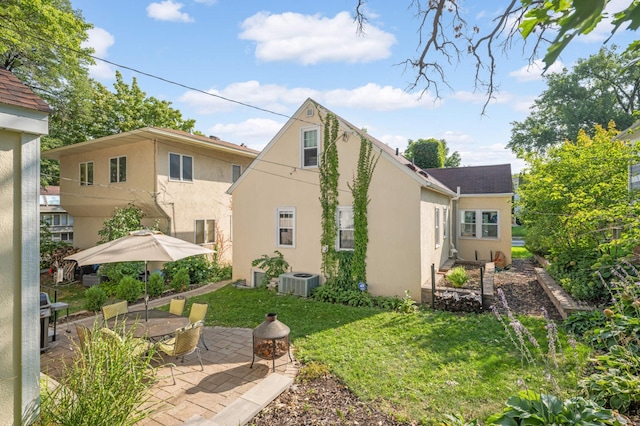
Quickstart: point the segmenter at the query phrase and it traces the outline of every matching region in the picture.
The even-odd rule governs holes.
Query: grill
[[[40,351],[43,352],[49,349],[49,335],[48,331],[49,325],[49,319],[51,316],[51,303],[49,297],[47,293],[41,292],[40,295]]]
[[[273,313],[268,313],[265,317],[265,321],[253,330],[253,356],[251,366],[252,369],[256,356],[263,359],[272,360],[272,370],[275,371],[275,359],[282,357],[284,354],[288,354],[290,361],[292,361],[290,350],[289,336],[290,330],[288,326],[277,320],[277,314]]]

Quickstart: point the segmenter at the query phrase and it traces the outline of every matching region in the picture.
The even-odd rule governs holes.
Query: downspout
[[[450,243],[450,258],[455,258],[458,254],[456,247],[458,243],[458,238],[457,227],[454,223],[458,223],[456,219],[458,215],[458,208],[459,200],[461,193],[460,186],[457,186],[456,192],[456,196],[450,199],[450,209],[449,209],[451,216],[449,223],[449,235],[451,236]]]

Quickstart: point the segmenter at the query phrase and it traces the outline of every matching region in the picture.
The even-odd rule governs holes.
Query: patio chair
[[[191,309],[189,317],[190,324],[195,324],[199,322],[205,323],[204,322],[208,309],[208,304],[193,303]],[[209,350],[204,339],[203,335],[201,333],[200,339],[206,350]]]
[[[201,321],[196,323],[176,330],[174,337],[164,341],[158,342],[156,346],[158,350],[171,357],[182,358],[182,363],[184,363],[184,357],[196,351],[202,372],[204,369],[198,345],[203,326]],[[176,383],[173,368],[176,364],[169,363],[174,386]]]
[[[169,311],[170,313],[175,315],[182,316],[186,303],[186,298],[182,297],[177,297],[179,298],[172,298],[170,302]]]
[[[105,322],[112,318],[117,316],[128,312],[128,308],[127,301],[123,301],[112,304],[103,306],[102,309],[103,319]]]
[[[112,330],[105,327],[99,328],[99,334],[101,338],[105,339],[112,345],[123,345],[123,341],[122,337]],[[145,339],[132,337],[133,343],[133,347],[131,355],[135,357],[137,356],[141,356],[147,352],[150,348],[150,343]]]
[[[76,324],[76,329],[79,345],[82,352],[84,352],[91,340],[91,330],[85,326],[80,324]]]

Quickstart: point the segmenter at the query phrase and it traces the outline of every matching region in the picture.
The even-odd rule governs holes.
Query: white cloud
[[[108,50],[115,42],[114,36],[107,31],[99,27],[95,27],[87,31],[88,37],[87,41],[83,42],[82,47],[90,47],[94,49],[94,56],[106,59],[108,56]],[[113,79],[115,78],[115,69],[109,64],[99,60],[95,60],[96,64],[89,67],[89,73],[90,77],[100,80]]]
[[[469,135],[461,131],[457,131],[447,130],[439,137],[436,139],[442,139],[446,140],[447,144],[451,152],[458,150],[456,149],[452,149],[452,145],[466,145],[470,144],[474,142],[473,138]]]
[[[282,127],[285,123],[269,119],[256,118],[252,118],[239,123],[221,124],[217,124],[208,128],[208,132],[219,137],[223,140],[239,144],[242,143],[253,149],[260,150],[269,142]]]
[[[401,155],[407,147],[409,138],[399,135],[384,135],[378,138],[378,139],[389,146],[395,149],[396,147],[399,151]]]
[[[520,82],[524,82],[539,81],[543,79],[542,73],[544,68],[544,64],[542,60],[538,59],[533,61],[533,63],[524,66],[518,70],[510,72],[509,76],[514,78]],[[547,69],[546,74],[557,73],[561,73],[564,68],[564,64],[560,61],[556,61]]]
[[[457,91],[453,94],[451,98],[462,103],[484,105],[487,100],[487,94],[482,92]],[[508,103],[513,99],[513,95],[508,92],[497,92],[493,94],[493,97],[488,104],[492,105],[499,104],[504,104]]]
[[[466,145],[463,150],[458,146],[449,143],[450,152],[459,151],[461,158],[461,166],[473,166],[488,165],[505,164],[510,163],[512,168],[511,173],[517,173],[525,166],[525,162],[516,157],[511,150],[505,148],[503,144],[495,143],[497,144],[470,146]]]
[[[307,65],[322,62],[343,62],[352,63],[369,62],[389,57],[391,53],[391,46],[397,42],[395,36],[370,24],[366,28],[366,34],[362,36],[356,33],[356,26],[349,12],[341,12],[332,18],[323,17],[319,15],[304,15],[290,12],[279,14],[260,12],[246,19],[242,24],[243,31],[238,35],[242,39],[256,42],[256,57],[264,61],[291,61]]]
[[[420,107],[427,108],[435,108],[440,105],[439,101],[434,102],[434,99],[428,95],[424,95],[420,101],[416,95],[408,93],[401,89],[390,86],[382,86],[373,83],[369,83],[365,85],[354,89],[335,89],[324,93],[322,97],[328,106],[343,106],[351,108],[362,108],[379,111],[389,111],[403,109]]]
[[[186,13],[180,11],[185,4],[175,2],[171,0],[165,0],[163,1],[149,4],[146,9],[148,16],[154,19],[162,21],[183,22],[194,22],[193,18]]]
[[[196,3],[199,3],[207,5],[213,5],[213,4],[217,3],[217,0],[195,0]]]

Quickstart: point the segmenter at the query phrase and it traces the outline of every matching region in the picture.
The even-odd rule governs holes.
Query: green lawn
[[[544,361],[535,366],[523,364],[502,325],[492,313],[463,315],[426,310],[409,315],[364,308],[355,308],[318,302],[292,296],[278,295],[265,289],[237,289],[229,285],[215,292],[189,299],[189,305],[194,302],[205,302],[210,304],[206,325],[253,328],[263,321],[265,313],[276,312],[279,319],[290,327],[292,342],[296,349],[296,356],[305,363],[313,361],[324,364],[364,401],[375,401],[381,408],[402,418],[432,425],[449,413],[460,413],[467,419],[486,416],[502,409],[506,400],[518,390],[518,379],[535,382],[534,389],[538,389],[543,373]],[[575,364],[562,360],[554,379],[575,389]],[[542,348],[546,347],[544,323],[540,320],[526,318],[522,320],[536,336]],[[586,359],[586,350],[581,348],[580,360]]]
[[[532,253],[528,251],[525,247],[512,247],[512,259],[523,259],[530,258],[534,255]]]
[[[527,231],[525,227],[521,226],[513,226],[512,229],[512,236],[515,237],[526,237]]]
[[[69,304],[69,312],[70,314],[84,309],[84,304],[85,300],[84,293],[86,289],[82,283],[76,282],[72,283],[67,283],[56,285],[52,285],[42,286],[40,291],[48,293],[52,302],[54,301],[55,291],[57,291],[57,301],[64,302]],[[59,315],[65,315],[66,311],[64,312],[60,312]]]

